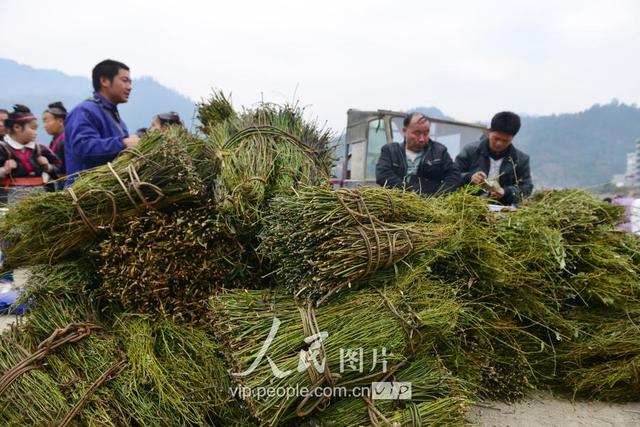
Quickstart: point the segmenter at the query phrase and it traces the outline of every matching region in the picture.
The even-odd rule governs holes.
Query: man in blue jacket
[[[127,102],[132,88],[132,83],[128,66],[120,62],[108,59],[97,64],[92,71],[92,81],[94,92],[92,97],[82,102],[71,111],[65,122],[65,159],[68,178],[64,187],[70,186],[78,172],[105,164],[111,161],[122,151],[126,148],[134,147],[140,139],[137,135],[130,136],[126,125],[121,119],[116,105]]]

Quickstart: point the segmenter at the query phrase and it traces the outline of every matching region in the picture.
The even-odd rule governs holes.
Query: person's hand
[[[487,178],[487,175],[482,171],[478,171],[472,175],[470,182],[473,184],[479,185],[483,183]]]
[[[501,187],[496,187],[489,193],[491,198],[497,200],[499,200],[503,198],[505,194],[505,190]]]
[[[17,168],[17,162],[13,159],[10,159],[6,160],[3,167],[4,167],[5,171],[10,172],[15,169]]]
[[[123,141],[124,145],[128,148],[132,148],[136,146],[140,140],[140,137],[137,135],[133,135],[126,138]]]
[[[39,165],[46,169],[49,164],[49,163],[48,159],[44,156],[38,156],[36,160]]]

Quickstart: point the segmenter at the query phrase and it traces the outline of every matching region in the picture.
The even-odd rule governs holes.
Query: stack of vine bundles
[[[179,128],[148,135],[137,149],[125,153],[109,165],[84,173],[67,192],[34,196],[13,207],[0,227],[8,245],[8,267],[30,266],[32,275],[22,300],[31,306],[21,324],[5,335],[1,363],[3,403],[0,418],[10,425],[56,424],[105,425],[248,425],[250,421],[240,402],[229,395],[230,382],[215,335],[208,325],[207,300],[223,286],[261,286],[262,267],[254,250],[263,212],[272,196],[292,192],[297,185],[326,183],[328,171],[327,133],[301,121],[303,113],[290,106],[261,105],[258,109],[230,116],[210,127],[203,136],[194,136]],[[40,213],[47,213],[46,220],[36,220]]]
[[[330,313],[317,329],[329,332],[335,329],[369,339],[367,346],[387,340],[388,330],[404,330],[395,323],[377,329],[364,326],[384,318],[365,292],[395,289],[407,274],[416,281],[446,283],[464,309],[461,316],[444,315],[448,325],[456,331],[443,338],[436,333],[434,341],[420,348],[461,379],[473,395],[508,400],[520,398],[537,386],[556,386],[569,376],[549,366],[562,362],[556,349],[578,345],[576,324],[571,314],[577,306],[598,316],[599,309],[621,310],[638,289],[638,239],[614,231],[621,211],[579,191],[549,192],[528,203],[515,214],[490,214],[484,201],[462,191],[449,197],[425,200],[408,193],[371,188],[333,191],[315,187],[298,189],[294,197],[274,198],[258,251],[271,259],[280,288],[276,291],[231,291],[214,299],[213,310],[221,320],[246,306],[265,314],[251,315],[245,323],[239,321],[226,324],[227,358],[238,372],[251,365],[273,327],[272,318],[288,319],[286,337],[296,344],[276,338],[270,345],[280,345],[270,359],[286,361],[289,371],[300,357],[298,350],[309,348],[297,334],[308,337],[303,319],[309,317],[309,307],[292,318],[290,309],[313,302],[313,318]],[[308,398],[257,399],[254,393],[249,404],[258,418],[271,424],[307,415]],[[301,382],[313,389],[316,382],[340,383],[314,374],[268,382],[274,373],[266,363],[259,379],[242,378],[249,391],[263,384],[291,386]],[[337,308],[350,301],[354,318],[365,320],[360,324]],[[331,405],[324,399],[314,408],[328,414],[339,399]],[[377,411],[356,398],[363,407],[360,416],[370,416]],[[331,373],[339,361],[339,354],[327,360]],[[608,280],[595,280],[606,275],[612,266],[616,273]],[[592,251],[600,247],[605,257],[598,259]],[[283,288],[295,297],[295,303],[282,294]],[[344,321],[360,332],[360,336],[339,322]],[[336,339],[335,347],[355,339]],[[413,361],[413,352],[397,353]],[[332,351],[328,340],[323,351]],[[617,358],[614,351],[604,358]],[[278,336],[285,327],[281,321]]]

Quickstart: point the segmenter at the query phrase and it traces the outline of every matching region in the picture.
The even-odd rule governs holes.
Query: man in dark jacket
[[[419,113],[410,113],[405,119],[403,125],[404,142],[387,144],[382,147],[381,154],[376,167],[376,181],[379,185],[391,188],[404,188],[425,195],[455,191],[460,181],[459,170],[449,155],[445,146],[429,138],[430,123],[427,117]]]
[[[520,117],[516,114],[511,112],[499,112],[492,118],[491,125],[487,132],[487,136],[483,136],[479,141],[465,146],[456,159],[456,164],[460,168],[462,184],[470,184],[481,185],[491,198],[505,205],[517,204],[520,200],[529,196],[533,189],[530,167],[529,156],[512,145],[512,140],[519,130],[521,125]]]

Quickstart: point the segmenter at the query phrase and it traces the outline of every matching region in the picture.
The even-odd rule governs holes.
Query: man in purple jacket
[[[121,119],[116,105],[127,102],[132,88],[132,84],[128,66],[123,63],[109,59],[101,62],[95,66],[92,72],[92,80],[94,92],[92,97],[82,102],[71,111],[65,122],[65,163],[68,177],[64,187],[70,186],[78,172],[105,164],[113,160],[120,152],[126,148],[134,147],[140,139],[137,135],[130,136],[126,125]]]

